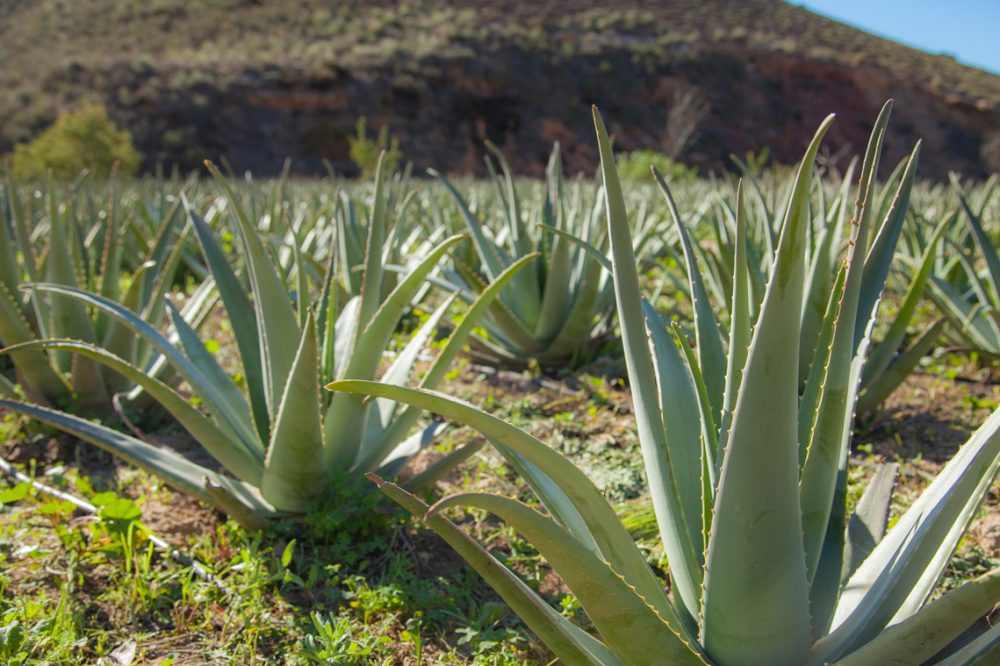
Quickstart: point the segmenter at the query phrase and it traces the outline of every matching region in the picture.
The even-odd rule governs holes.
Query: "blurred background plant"
[[[63,181],[73,180],[86,169],[96,178],[106,179],[115,169],[120,176],[133,176],[137,171],[141,156],[134,146],[130,132],[120,128],[110,119],[104,106],[96,103],[87,103],[73,110],[61,113],[53,125],[29,142],[15,146],[12,156],[11,166],[15,177],[26,180],[41,179],[51,173],[54,178]]]

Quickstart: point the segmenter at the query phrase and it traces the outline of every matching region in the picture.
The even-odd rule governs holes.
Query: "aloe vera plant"
[[[833,117],[824,120],[799,166],[776,242],[776,253],[755,323],[750,314],[750,277],[743,243],[738,243],[728,355],[719,357],[693,350],[676,328],[670,330],[641,294],[623,195],[605,128],[595,108],[595,123],[602,164],[617,306],[649,492],[669,566],[670,593],[654,574],[609,504],[587,476],[556,451],[521,430],[470,405],[438,393],[366,381],[340,380],[327,387],[342,393],[371,395],[419,406],[478,429],[531,486],[547,513],[508,498],[484,493],[454,494],[430,507],[398,486],[376,479],[383,491],[438,533],[485,578],[564,663],[601,665],[688,664],[971,664],[1000,642],[999,629],[952,642],[995,604],[1000,592],[1000,571],[995,570],[928,603],[941,572],[1000,468],[1000,410],[994,412],[890,530],[886,528],[894,478],[891,467],[878,471],[848,520],[846,501],[848,450],[855,403],[873,318],[882,280],[873,281],[863,256],[873,219],[873,186],[888,109],[879,116],[862,168],[850,250],[828,294],[816,359],[800,392],[801,314],[807,293],[806,212],[816,153]],[[459,506],[485,509],[509,523],[545,557],[579,601],[601,638],[591,635],[555,611],[486,550],[444,517],[445,510]],[[721,371],[725,380],[722,394],[713,393],[707,374]],[[737,236],[746,232],[741,196],[736,214]]]
[[[607,332],[612,320],[614,304],[610,278],[588,251],[567,237],[572,236],[600,250],[607,247],[607,236],[601,223],[602,200],[597,196],[592,205],[586,205],[583,198],[568,196],[558,144],[554,147],[549,160],[543,200],[536,207],[526,207],[505,159],[494,145],[486,144],[500,165],[501,176],[487,158],[497,192],[502,221],[496,231],[482,222],[454,185],[435,171],[430,172],[440,179],[460,211],[461,218],[472,240],[473,253],[452,259],[450,270],[444,271],[449,285],[462,288],[464,297],[470,300],[518,258],[535,251],[540,255],[506,286],[481,322],[489,335],[479,340],[486,355],[503,362],[523,363],[529,359],[548,362],[568,359],[594,339]]]
[[[747,244],[743,252],[749,273],[750,317],[758,312],[769,272],[774,268],[777,236],[775,219],[780,219],[781,207],[774,204],[775,190],[787,192],[792,185],[780,185],[771,179],[765,184],[747,169],[749,200],[743,203],[744,228],[739,237],[736,223],[737,187],[700,211],[698,225],[709,229],[708,242],[698,244],[683,220],[666,183],[657,173],[656,177],[680,240],[679,263],[686,267],[688,283],[682,287],[694,306],[694,324],[702,363],[708,353],[715,356],[716,367],[722,354],[722,333],[735,319],[732,311],[737,243]],[[906,377],[937,342],[944,327],[944,318],[933,321],[913,336],[908,335],[935,263],[937,245],[947,225],[942,224],[919,230],[926,242],[910,271],[897,270],[895,276],[904,283],[897,308],[879,342],[873,342],[870,354],[865,358],[857,406],[858,413],[872,412]],[[852,162],[839,188],[814,182],[807,211],[807,287],[800,331],[800,379],[805,382],[816,351],[831,289],[852,242],[850,204],[856,194],[850,187],[856,162]],[[876,220],[882,220],[875,231],[868,234],[863,259],[868,280],[860,317],[867,317],[876,305],[873,295],[881,293],[886,285],[898,241],[905,227],[919,150],[919,144],[879,188],[873,182],[870,207]],[[705,377],[716,396],[721,395],[722,372]],[[913,219],[911,227],[921,226]]]
[[[149,370],[158,358],[155,349],[144,340],[137,340],[128,328],[104,311],[91,315],[83,304],[66,298],[43,299],[37,291],[21,289],[28,283],[42,280],[72,289],[88,289],[135,311],[146,324],[158,328],[165,319],[163,305],[184,255],[186,233],[166,218],[154,237],[138,236],[132,210],[122,210],[112,190],[101,220],[92,198],[81,193],[79,184],[63,206],[54,184],[49,184],[45,209],[36,215],[26,205],[13,181],[7,180],[0,201],[0,345],[12,346],[45,337],[68,338],[101,345],[132,364]],[[48,405],[74,409],[90,415],[105,415],[112,411],[111,395],[133,388],[133,383],[85,358],[75,359],[64,350],[21,347],[9,354],[16,374],[12,380],[0,375],[0,396],[17,397],[16,382],[28,398]],[[200,326],[213,302],[212,282],[204,282],[185,306],[181,315],[192,327]],[[127,251],[140,256],[131,273],[125,273]],[[89,227],[85,222],[88,215],[97,222]]]
[[[978,194],[977,200],[973,201],[956,177],[952,174],[952,188],[957,197],[960,210],[951,219],[961,217],[965,222],[964,227],[952,228],[952,233],[946,237],[947,244],[935,257],[937,261],[934,272],[930,279],[932,298],[951,323],[949,335],[958,347],[975,350],[992,357],[1000,356],[1000,257],[987,231],[984,216],[996,191],[997,181],[996,176],[987,182]],[[921,248],[928,246],[925,251],[932,253],[935,248],[924,240],[916,244]]]
[[[247,397],[169,302],[166,307],[179,339],[176,344],[123,306],[103,296],[66,286],[40,283],[33,288],[97,309],[152,345],[190,386],[204,412],[165,384],[115,354],[87,341],[45,340],[15,345],[8,354],[47,349],[73,353],[102,364],[136,383],[164,407],[225,470],[221,474],[188,461],[180,455],[83,419],[38,406],[3,399],[0,406],[23,413],[92,443],[158,475],[176,487],[212,503],[248,525],[259,525],[265,518],[307,510],[325,488],[334,471],[380,470],[392,474],[442,427],[436,423],[407,439],[421,411],[385,400],[365,401],[356,396],[331,394],[321,390],[320,378],[374,378],[401,316],[427,276],[462,236],[452,236],[439,243],[405,276],[385,299],[381,299],[384,266],[381,260],[387,214],[380,169],[369,228],[362,294],[340,304],[334,282],[335,265],[331,260],[314,305],[304,271],[297,271],[295,303],[263,239],[231,191],[229,196],[241,254],[247,269],[250,287],[247,293],[205,221],[190,207],[187,212],[230,320],[240,355]],[[448,365],[461,348],[477,318],[504,285],[532,257],[526,257],[497,278],[470,307],[420,381],[420,386],[432,387],[443,378]],[[419,354],[427,347],[439,322],[454,301],[454,296],[445,300],[416,331],[381,376],[388,383],[408,382]],[[474,450],[469,448],[442,461],[452,465]],[[220,187],[229,192],[229,184],[219,176]],[[431,479],[439,468],[424,474],[423,480]]]

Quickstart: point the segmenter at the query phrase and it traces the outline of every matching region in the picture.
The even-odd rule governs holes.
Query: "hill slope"
[[[539,174],[552,141],[562,141],[570,170],[591,170],[596,162],[587,106],[599,103],[622,149],[662,145],[669,109],[688,102],[688,113],[675,113],[672,130],[696,129],[679,153],[684,160],[711,169],[726,166],[728,154],[769,145],[778,161],[795,161],[818,122],[831,110],[840,114],[828,144],[859,152],[879,106],[888,96],[897,99],[888,158],[900,157],[918,136],[924,139],[920,173],[941,178],[950,168],[975,177],[985,174],[984,144],[1000,134],[1000,77],[884,40],[776,0],[655,1],[621,0],[610,13],[593,0],[525,0],[295,1],[223,0],[0,0],[0,153],[45,127],[59,111],[82,99],[100,99],[114,118],[130,128],[149,165],[161,160],[194,169],[203,158],[225,154],[236,168],[274,174],[288,155],[297,171],[321,172],[323,157],[349,171],[347,138],[360,114],[368,116],[370,128],[388,124],[409,160],[455,172],[480,170],[481,139],[489,138],[506,150],[516,170]]]

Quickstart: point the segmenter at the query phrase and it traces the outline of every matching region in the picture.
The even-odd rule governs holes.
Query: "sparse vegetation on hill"
[[[1000,123],[1000,77],[870,35],[777,0],[694,2],[624,1],[611,10],[592,2],[502,0],[497,2],[384,2],[299,0],[279,3],[227,0],[191,4],[175,0],[139,2],[109,0],[10,2],[0,6],[0,153],[31,138],[84,96],[97,95],[115,120],[131,130],[148,166],[163,161],[195,169],[203,158],[225,154],[235,168],[275,174],[285,157],[292,157],[294,170],[321,173],[326,158],[341,172],[356,173],[349,156],[349,139],[361,114],[374,128],[386,125],[419,167],[448,165],[454,172],[482,172],[481,146],[486,137],[515,156],[514,171],[541,176],[552,141],[561,140],[569,173],[596,168],[596,152],[576,137],[586,136],[586,106],[597,101],[607,110],[619,149],[661,148],[667,116],[688,91],[705,110],[696,134],[677,157],[701,167],[726,168],[729,154],[771,145],[776,162],[792,163],[798,147],[825,113],[836,110],[842,119],[830,142],[857,152],[865,142],[864,125],[887,96],[904,103],[894,132],[901,145],[925,139],[924,175],[944,177],[951,168],[970,176],[984,175],[986,134]]]

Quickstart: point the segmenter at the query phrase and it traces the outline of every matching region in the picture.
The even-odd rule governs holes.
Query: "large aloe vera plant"
[[[246,396],[169,302],[167,308],[179,340],[174,343],[125,307],[104,296],[61,285],[37,284],[34,288],[101,311],[153,346],[189,385],[201,408],[126,360],[88,341],[44,340],[8,348],[10,354],[43,349],[74,353],[99,363],[135,382],[160,403],[225,470],[219,474],[170,452],[97,424],[40,406],[2,400],[0,405],[33,417],[101,447],[164,478],[174,486],[210,502],[251,526],[268,517],[307,510],[327,486],[333,472],[381,470],[392,474],[441,427],[437,423],[407,439],[421,411],[385,400],[365,401],[359,397],[322,391],[320,381],[347,377],[370,379],[379,375],[381,360],[412,297],[445,254],[464,238],[456,235],[440,242],[398,284],[385,299],[381,298],[384,267],[381,260],[387,214],[379,176],[370,223],[362,294],[343,303],[338,302],[334,262],[330,262],[315,301],[303,270],[295,270],[295,301],[260,234],[230,191],[230,198],[239,250],[248,272],[249,292],[244,288],[206,222],[190,207],[188,213],[232,326],[241,360]],[[420,381],[420,386],[432,387],[440,381],[481,313],[504,284],[531,258],[525,258],[499,277],[468,310]],[[436,327],[454,301],[453,295],[432,312],[380,376],[384,382],[404,384],[410,379],[416,359],[431,341]],[[219,176],[219,185],[229,192],[229,184]],[[446,465],[460,460],[460,454],[447,459]]]
[[[816,152],[833,119],[822,123],[799,167],[778,237],[775,261],[755,323],[750,316],[749,276],[742,243],[737,246],[733,313],[728,355],[719,359],[725,382],[720,405],[713,402],[706,373],[714,371],[676,330],[669,330],[641,295],[623,196],[603,122],[594,110],[602,163],[617,305],[649,491],[669,565],[670,593],[654,574],[609,504],[586,475],[553,449],[519,429],[462,402],[435,393],[372,382],[341,380],[328,386],[335,391],[388,398],[416,405],[478,429],[528,482],[548,513],[499,495],[468,493],[447,497],[431,507],[395,485],[380,482],[381,489],[446,539],[495,589],[565,663],[611,665],[678,664],[798,664],[971,663],[1000,643],[1000,628],[952,642],[995,604],[1000,592],[1000,571],[993,571],[928,603],[940,574],[1000,467],[1000,409],[984,423],[890,530],[886,528],[894,476],[890,468],[879,470],[848,520],[845,504],[849,439],[864,353],[871,336],[871,316],[858,305],[878,296],[861,256],[872,225],[871,194],[887,113],[879,117],[862,169],[851,251],[829,293],[817,360],[801,393],[799,359],[801,314],[807,292],[806,208]],[[556,612],[493,556],[441,515],[455,506],[483,508],[505,520],[539,550],[577,598],[601,637],[594,637]],[[737,233],[746,231],[741,205],[737,212]]]
[[[566,360],[609,329],[614,306],[610,277],[590,254],[566,235],[573,236],[601,250],[607,248],[607,236],[601,222],[602,200],[597,196],[591,205],[586,205],[582,196],[572,197],[567,193],[558,143],[554,148],[549,161],[543,198],[533,206],[527,206],[503,155],[494,145],[486,144],[500,165],[500,174],[487,158],[496,188],[500,221],[496,228],[484,223],[454,186],[442,176],[432,171],[443,183],[456,205],[471,238],[474,252],[465,257],[455,257],[445,274],[451,285],[461,288],[466,299],[471,299],[515,261],[529,253],[537,252],[539,256],[505,287],[484,318],[482,324],[488,335],[480,340],[486,354],[502,362],[523,363],[529,359],[547,362]]]
[[[50,183],[42,210],[33,212],[20,195],[17,186],[8,179],[0,196],[0,345],[11,346],[46,337],[67,338],[100,345],[134,365],[148,370],[155,362],[158,353],[146,340],[137,339],[128,327],[103,310],[90,314],[84,304],[64,297],[43,298],[38,291],[23,288],[30,282],[44,281],[71,289],[87,289],[133,310],[148,326],[159,327],[165,320],[164,303],[184,254],[186,233],[166,218],[155,236],[143,236],[132,209],[123,210],[111,188],[110,204],[96,215],[98,208],[78,183],[66,199],[60,199],[56,186]],[[132,382],[86,358],[75,359],[65,350],[35,348],[21,348],[10,353],[15,373],[12,379],[0,375],[0,396],[17,397],[15,383],[19,383],[28,398],[49,405],[70,408],[93,416],[112,412],[111,395],[132,388]],[[186,304],[181,317],[195,328],[204,320],[212,303],[212,284],[206,282]],[[139,257],[131,273],[125,272],[127,252]]]

